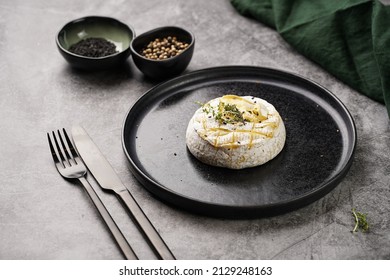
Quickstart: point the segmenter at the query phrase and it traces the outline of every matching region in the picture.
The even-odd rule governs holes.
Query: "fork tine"
[[[55,149],[54,148],[51,140],[50,135],[51,134],[47,133],[48,140],[50,148],[51,153],[54,161],[56,164],[59,163],[60,163],[60,161],[57,154]],[[61,163],[62,165],[62,162]]]
[[[61,160],[65,168],[65,162],[68,160],[66,160],[62,150],[61,149],[57,139],[57,137],[54,131],[52,131],[53,136],[55,144],[56,147]],[[60,134],[59,136],[59,131],[57,129],[58,134],[58,137],[61,138]],[[68,163],[69,165],[69,162]]]
[[[60,142],[63,153],[64,158],[65,156],[65,161],[70,165],[68,166],[72,166],[71,162],[71,158],[72,159],[70,155],[67,147],[64,142],[63,137],[61,134],[60,130],[57,130],[57,134],[59,139],[59,144]]]
[[[67,163],[68,161],[70,165],[72,165],[71,162],[72,156],[70,154],[68,146],[64,143],[63,136],[62,138],[60,130],[57,130],[58,136],[59,134],[60,142],[61,144],[67,160]],[[63,129],[64,131],[66,130],[64,129]]]
[[[75,150],[73,145],[65,129],[66,128],[63,128],[63,132],[67,143],[73,158],[76,162],[75,158],[79,156],[78,155]]]

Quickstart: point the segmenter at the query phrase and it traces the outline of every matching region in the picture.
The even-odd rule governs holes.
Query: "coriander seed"
[[[176,36],[169,36],[162,38],[157,38],[146,45],[141,51],[141,55],[149,59],[160,60],[171,58],[179,54],[189,47],[189,44],[184,42],[179,41]]]

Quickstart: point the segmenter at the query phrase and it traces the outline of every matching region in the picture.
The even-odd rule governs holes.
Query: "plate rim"
[[[198,206],[205,206],[218,210],[222,210],[217,213],[213,213],[207,214],[207,216],[228,217],[240,218],[241,217],[252,217],[271,216],[276,215],[300,208],[306,205],[310,204],[319,199],[334,189],[340,182],[346,174],[352,164],[357,144],[357,132],[355,122],[351,114],[345,104],[332,92],[320,84],[301,75],[280,69],[257,66],[235,65],[231,66],[221,66],[205,68],[189,72],[171,79],[162,82],[150,88],[138,98],[128,110],[124,118],[122,125],[121,137],[122,147],[127,159],[130,164],[130,170],[140,184],[151,193],[169,204],[182,208],[191,212],[196,212],[203,215],[206,211],[189,209],[184,205],[172,202],[167,196],[173,196],[178,199],[188,203],[193,203]],[[200,76],[205,73],[212,71],[225,71],[223,70],[232,71],[244,70],[259,71],[264,71],[280,73],[313,85],[326,92],[342,109],[347,121],[343,117],[343,123],[348,123],[348,127],[351,131],[350,136],[351,148],[346,161],[340,168],[339,171],[330,178],[322,183],[316,188],[294,198],[262,205],[252,205],[234,206],[222,203],[204,201],[182,194],[170,189],[151,178],[141,170],[133,160],[126,147],[125,140],[125,131],[129,116],[136,106],[144,100],[152,92],[157,88],[171,84],[179,81],[186,81],[188,78]],[[227,215],[219,213],[224,209],[228,211]],[[311,198],[309,202],[303,203],[306,198]],[[233,211],[239,211],[239,213],[229,213]],[[271,208],[273,213],[268,213]],[[149,186],[154,184],[154,188]],[[296,204],[300,204],[297,208]],[[279,212],[277,208],[281,208]]]

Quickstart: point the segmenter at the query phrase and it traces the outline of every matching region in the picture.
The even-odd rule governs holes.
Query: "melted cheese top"
[[[215,147],[236,148],[246,145],[251,148],[255,143],[274,136],[274,130],[278,127],[281,120],[280,115],[272,105],[263,99],[247,96],[226,95],[219,98],[214,99],[205,104],[195,113],[194,120],[194,127],[198,135],[203,139]],[[221,104],[227,104],[234,105],[240,112],[244,121],[225,122],[218,119],[218,115]]]

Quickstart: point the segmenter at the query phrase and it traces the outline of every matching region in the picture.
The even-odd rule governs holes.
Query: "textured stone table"
[[[120,1],[41,1],[3,0],[0,4],[0,144],[0,259],[123,259],[121,254],[81,186],[64,180],[55,169],[48,148],[45,132],[62,127],[70,128],[74,123],[83,125],[98,145],[171,248],[178,259],[390,259],[390,132],[389,119],[384,106],[361,95],[297,53],[272,30],[250,19],[240,16],[226,0],[212,1],[144,1],[140,0]],[[115,17],[133,26],[138,34],[159,26],[178,25],[190,29],[196,36],[196,46],[193,59],[187,71],[222,65],[253,65],[282,69],[307,77],[325,86],[344,102],[356,121],[358,140],[354,163],[346,177],[331,193],[305,208],[276,217],[247,220],[226,220],[197,216],[166,205],[147,192],[130,173],[121,145],[121,129],[123,120],[129,108],[143,93],[154,85],[139,72],[130,58],[124,67],[111,72],[87,73],[70,68],[57,51],[54,39],[59,28],[70,20],[89,15],[103,15]],[[101,196],[141,259],[155,258],[116,198],[98,189]],[[370,233],[350,233],[354,225],[351,213],[352,206],[367,213],[371,228]]]

